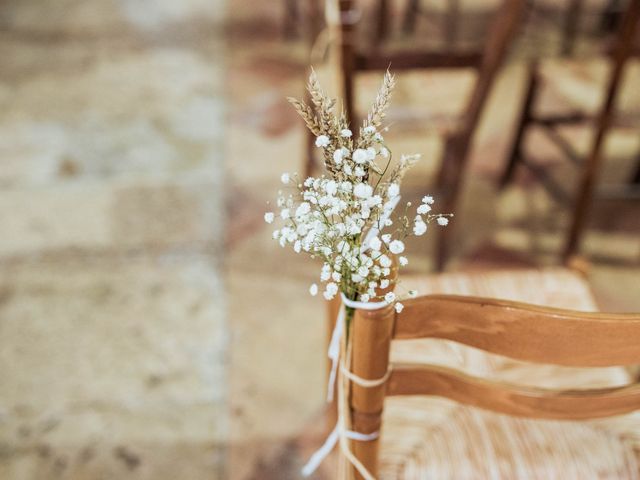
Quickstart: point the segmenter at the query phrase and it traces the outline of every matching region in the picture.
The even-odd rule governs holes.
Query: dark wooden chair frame
[[[606,83],[606,91],[603,103],[595,117],[573,112],[565,115],[535,115],[534,110],[541,82],[538,66],[535,62],[530,66],[526,90],[520,117],[507,165],[501,181],[501,187],[506,186],[512,179],[517,166],[521,165],[527,167],[541,182],[555,199],[562,203],[571,203],[571,199],[562,186],[555,183],[545,170],[527,159],[524,154],[523,145],[527,129],[533,125],[540,126],[549,139],[554,142],[565,156],[581,169],[581,176],[577,197],[574,201],[572,219],[562,254],[563,260],[567,261],[578,253],[581,241],[591,208],[595,187],[602,162],[604,141],[614,122],[615,101],[623,78],[624,69],[633,52],[633,43],[640,18],[640,0],[630,0],[627,10],[623,16],[612,57],[612,64]],[[586,159],[581,158],[569,143],[556,131],[557,126],[590,122],[594,124],[594,133],[590,149]],[[640,182],[640,156],[639,154],[637,171],[631,180],[631,185],[623,191],[608,192],[615,197],[628,196],[640,199],[640,191],[637,187]]]
[[[498,71],[504,60],[509,43],[515,36],[524,5],[525,0],[505,0],[497,12],[482,52],[470,52],[455,54],[451,52],[399,52],[386,56],[377,49],[361,51],[356,44],[356,28],[360,15],[355,0],[339,0],[340,14],[340,37],[339,42],[341,85],[345,111],[351,124],[355,123],[356,115],[354,109],[354,85],[355,75],[359,72],[387,69],[390,64],[395,71],[413,69],[460,68],[474,68],[479,73],[466,108],[456,128],[445,140],[445,148],[438,178],[438,190],[443,211],[455,211],[457,203],[464,170],[468,159],[472,140],[482,112]],[[453,228],[443,229],[438,237],[437,269],[442,271],[448,258]],[[309,136],[305,174],[310,175],[314,168],[312,140]]]

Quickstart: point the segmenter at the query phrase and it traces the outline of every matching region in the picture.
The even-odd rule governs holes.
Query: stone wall
[[[0,290],[0,479],[223,479],[227,419],[225,379],[228,337],[220,254],[222,250],[223,84],[222,1],[66,0],[55,2],[13,0],[4,3],[0,19]]]

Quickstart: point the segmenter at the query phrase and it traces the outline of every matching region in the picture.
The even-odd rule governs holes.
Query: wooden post
[[[389,352],[395,315],[394,306],[390,305],[382,309],[370,311],[358,310],[354,316],[352,333],[353,337],[352,368],[353,373],[364,379],[373,380],[381,378],[386,374],[389,364]],[[351,387],[351,401],[352,429],[358,433],[369,434],[380,430],[386,385],[370,388],[364,388],[352,382]],[[377,477],[378,447],[378,439],[364,442],[352,441],[354,455],[358,458],[374,477]],[[355,478],[361,480],[361,476],[355,471]]]
[[[376,380],[385,376],[389,367],[389,352],[393,332],[395,316],[394,305],[389,305],[379,310],[356,310],[351,331],[352,339],[352,359],[351,370],[355,375],[367,380]],[[364,434],[368,434],[380,431],[385,393],[386,389],[386,384],[375,387],[365,388],[351,381],[351,396],[350,401],[352,430]],[[372,475],[377,478],[379,439],[371,441],[352,441],[352,451]],[[397,261],[395,257],[390,278],[392,282],[388,288],[376,293],[383,295],[394,289],[398,271]],[[355,480],[363,480],[359,473],[354,470]]]

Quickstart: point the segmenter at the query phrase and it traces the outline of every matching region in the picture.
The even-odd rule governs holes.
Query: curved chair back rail
[[[489,352],[528,362],[584,367],[640,364],[640,314],[626,314],[590,313],[544,307],[517,302],[475,297],[448,295],[430,295],[404,301],[404,310],[396,316],[393,339],[438,338],[452,340]]]
[[[586,390],[552,390],[534,387],[518,386],[471,376],[449,368],[432,366],[395,366],[387,385],[387,395],[434,395],[448,398],[457,402],[508,415],[533,418],[572,420],[588,419],[612,416],[631,412],[640,408],[640,384],[635,384],[621,387]]]

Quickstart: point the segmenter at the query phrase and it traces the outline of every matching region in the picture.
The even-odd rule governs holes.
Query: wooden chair
[[[527,86],[520,119],[507,165],[500,184],[504,187],[511,181],[518,165],[526,166],[541,182],[555,199],[562,203],[570,203],[570,199],[564,188],[553,181],[546,171],[535,163],[528,160],[524,154],[523,143],[528,129],[533,126],[538,126],[569,160],[582,170],[577,197],[574,202],[572,219],[562,255],[565,260],[575,255],[578,250],[591,205],[595,186],[602,162],[602,148],[607,134],[614,125],[615,103],[622,80],[625,67],[632,53],[640,19],[640,0],[630,0],[619,29],[611,61],[611,66],[606,83],[604,100],[596,115],[575,111],[564,114],[541,115],[535,113],[536,101],[540,94],[541,85],[551,81],[542,75],[537,63],[533,63],[529,70]],[[560,126],[590,123],[594,125],[593,141],[586,159],[581,158],[574,148],[557,130]],[[633,187],[624,192],[636,197],[640,196],[640,190]],[[638,183],[634,176],[632,183]],[[615,196],[621,196],[619,191]]]
[[[640,390],[623,367],[601,368],[640,363],[640,314],[589,313],[595,306],[583,277],[565,269],[549,270],[482,274],[448,274],[409,280],[410,285],[430,294],[403,302],[406,308],[397,315],[392,307],[381,310],[357,311],[353,321],[352,372],[364,379],[381,379],[392,365],[391,376],[385,385],[368,389],[352,383],[350,401],[352,429],[362,433],[381,431],[381,439],[367,442],[352,441],[352,451],[377,479],[468,478],[636,478],[640,473],[640,418],[618,417],[595,424],[575,421],[626,414],[640,408]],[[460,371],[461,364],[475,369],[473,373]],[[455,348],[443,340],[457,342]],[[419,365],[436,361],[441,365]],[[528,385],[514,385],[516,379]]]
[[[458,53],[450,52],[397,52],[388,56],[377,49],[364,50],[356,44],[356,29],[360,15],[355,0],[340,0],[340,36],[339,43],[341,87],[346,114],[351,124],[355,124],[357,116],[354,110],[354,80],[358,72],[386,69],[390,64],[395,71],[425,68],[475,68],[478,72],[476,81],[465,109],[455,128],[447,135],[438,180],[439,195],[443,211],[455,211],[462,179],[473,137],[482,111],[498,71],[506,55],[508,46],[515,35],[524,5],[524,0],[505,0],[495,15],[492,27],[482,51]],[[441,270],[444,266],[448,256],[453,228],[442,229],[438,242],[437,267]],[[307,174],[311,174],[313,167],[313,160],[310,154],[305,169]]]

